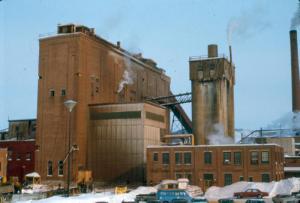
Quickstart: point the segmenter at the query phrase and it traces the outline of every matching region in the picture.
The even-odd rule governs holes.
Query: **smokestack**
[[[208,57],[210,58],[214,57],[218,57],[218,46],[215,44],[210,44],[212,45],[208,45]]]
[[[292,86],[292,108],[293,112],[300,112],[300,90],[299,71],[298,53],[297,40],[297,31],[295,30],[291,30],[290,33],[290,37],[291,57],[291,66]]]
[[[229,54],[230,60],[230,64],[232,64],[232,48],[230,44],[229,47]]]

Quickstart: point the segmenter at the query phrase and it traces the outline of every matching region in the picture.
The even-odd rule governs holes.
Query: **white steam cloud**
[[[124,89],[125,85],[130,85],[134,84],[135,78],[135,76],[131,61],[128,57],[124,57],[124,61],[125,69],[123,73],[123,75],[118,88],[117,93],[119,93]]]
[[[125,85],[130,85],[134,83],[134,82],[130,68],[129,70],[127,70],[125,68],[122,79],[119,84],[119,86],[117,92],[120,93],[123,89]]]
[[[291,25],[290,29],[293,30],[297,28],[300,24],[300,3],[298,3],[298,7],[295,13],[294,14],[294,15],[291,20]]]
[[[299,130],[300,128],[300,112],[295,113],[291,112],[289,112],[280,118],[274,121],[269,125],[268,124],[267,129],[284,129]]]
[[[214,124],[214,129],[212,133],[208,135],[208,143],[211,145],[229,144],[233,144],[234,143],[234,139],[232,137],[226,136],[225,136],[224,132],[224,128],[222,124],[218,123],[219,124]]]
[[[266,20],[264,16],[265,10],[264,12],[264,8],[262,5],[258,5],[247,11],[242,12],[240,16],[234,17],[232,17],[229,21],[227,25],[227,41],[230,46],[232,43],[232,39],[235,38],[239,38],[243,39],[243,40],[252,36],[261,31],[262,31],[270,25]]]

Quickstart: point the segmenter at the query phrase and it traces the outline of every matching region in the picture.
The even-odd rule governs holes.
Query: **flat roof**
[[[29,121],[35,121],[38,119],[34,118],[29,118],[31,119],[18,119],[12,120],[8,120],[8,122],[16,122]]]
[[[174,145],[150,145],[146,147],[149,148],[171,148],[190,147],[196,148],[197,147],[247,147],[264,146],[279,146],[280,148],[280,145],[271,143],[269,144],[230,144],[214,145]]]
[[[300,167],[284,167],[284,171],[287,172],[300,172]]]

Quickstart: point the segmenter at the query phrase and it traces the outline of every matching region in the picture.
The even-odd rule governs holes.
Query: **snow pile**
[[[229,198],[233,197],[234,192],[239,192],[244,191],[250,188],[254,188],[269,193],[269,197],[272,197],[278,194],[290,194],[291,192],[295,192],[300,190],[300,180],[297,178],[292,178],[288,179],[282,180],[278,182],[263,183],[261,182],[239,182],[223,187],[219,187],[213,186],[208,189],[205,194],[206,199],[214,199]]]
[[[65,203],[90,203],[101,202],[116,203],[120,203],[123,201],[134,201],[136,195],[141,194],[147,194],[155,192],[157,192],[157,189],[153,187],[138,187],[138,188],[128,193],[116,195],[112,193],[102,192],[104,193],[94,193],[84,194],[77,196],[72,196],[68,198],[59,196],[55,196],[45,199],[39,200],[19,201],[17,202],[24,203],[32,203],[30,202],[37,203],[52,203],[56,202]]]
[[[27,194],[39,193],[46,192],[51,190],[51,188],[46,185],[35,184],[33,185],[28,186],[28,188],[26,189],[22,189],[22,193]]]

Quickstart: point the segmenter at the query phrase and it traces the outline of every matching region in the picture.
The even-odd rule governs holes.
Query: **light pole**
[[[77,102],[72,100],[68,100],[64,102],[64,104],[68,109],[70,113],[69,115],[68,122],[68,152],[70,152],[71,148],[71,113],[73,109],[77,103]],[[68,156],[68,166],[67,183],[67,195],[69,198],[70,182],[70,173],[71,169],[69,168],[71,168],[70,163],[71,159],[70,161],[70,156]]]

